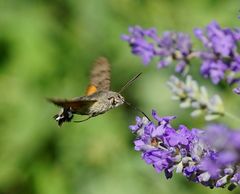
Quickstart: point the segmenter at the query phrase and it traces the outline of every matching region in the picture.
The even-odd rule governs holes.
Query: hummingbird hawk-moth
[[[84,115],[88,115],[88,118],[80,121],[75,122],[80,122],[85,121],[91,118],[104,113],[111,109],[119,106],[125,103],[130,104],[126,102],[124,98],[120,93],[138,77],[141,73],[136,76],[124,85],[120,92],[115,92],[110,90],[110,65],[107,59],[103,57],[99,57],[96,61],[93,66],[90,77],[90,83],[86,91],[86,96],[76,97],[72,99],[56,99],[50,98],[49,101],[58,106],[62,108],[60,112],[53,117],[58,123],[59,127],[65,122],[70,122],[73,118],[74,114]]]

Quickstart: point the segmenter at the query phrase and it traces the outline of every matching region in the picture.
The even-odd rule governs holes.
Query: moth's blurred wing
[[[88,89],[87,87],[86,95],[90,95],[98,91],[109,91],[110,89],[110,65],[107,59],[103,57],[101,57],[97,59],[93,66],[90,77],[90,83]]]
[[[56,105],[57,106],[59,106],[63,108],[72,108],[73,110],[83,107],[88,107],[92,105],[92,104],[96,102],[96,100],[88,100],[82,99],[80,98],[71,100],[65,99],[56,99],[48,98],[48,102],[49,101]]]

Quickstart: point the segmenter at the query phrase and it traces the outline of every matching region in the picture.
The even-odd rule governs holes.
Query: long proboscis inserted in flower
[[[148,120],[148,121],[152,121],[150,119],[142,110],[135,106],[131,104],[125,100],[124,101],[125,103],[132,108],[137,111],[144,115]]]

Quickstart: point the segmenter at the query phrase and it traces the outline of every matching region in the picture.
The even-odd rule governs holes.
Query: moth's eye
[[[116,102],[114,97],[109,97],[108,99],[113,106],[114,106],[118,103]]]

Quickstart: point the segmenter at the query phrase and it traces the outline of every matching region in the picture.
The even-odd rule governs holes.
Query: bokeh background
[[[131,102],[150,114],[152,108],[157,109],[160,115],[178,115],[174,125],[182,123],[190,127],[205,127],[203,118],[193,119],[189,117],[190,110],[181,110],[177,102],[170,100],[171,95],[165,84],[174,69],[157,70],[154,63],[147,67],[143,66],[139,58],[132,55],[127,44],[120,39],[121,34],[127,33],[128,26],[137,24],[146,27],[157,27],[159,34],[166,30],[172,30],[192,33],[193,27],[203,27],[213,20],[217,20],[221,26],[230,27],[238,27],[240,22],[237,18],[240,3],[236,0],[203,0],[199,1],[187,0],[125,0],[119,1],[113,0],[0,0],[0,194],[7,194],[152,194],[159,193],[166,194],[231,193],[224,188],[211,190],[195,183],[190,183],[180,175],[175,175],[173,179],[167,181],[163,174],[157,174],[152,167],[145,164],[141,159],[140,154],[134,151],[132,142],[134,138],[127,126],[135,122],[135,117],[138,113],[126,106],[123,106],[83,123],[66,123],[60,129],[51,117],[59,111],[57,107],[46,102],[45,97],[71,97],[83,95],[88,82],[89,72],[93,61],[100,56],[106,56],[112,64],[112,89],[118,91],[132,76],[143,71],[143,76],[124,92],[124,96]],[[223,86],[214,87],[208,80],[203,80],[198,74],[199,67],[196,63],[195,72],[195,78],[208,87],[210,93],[219,92],[225,101],[227,107],[236,114],[240,114],[236,105],[240,102],[231,92],[230,88]],[[231,127],[237,127],[237,124],[222,118],[219,122],[229,123]],[[240,193],[239,187],[232,193]]]

